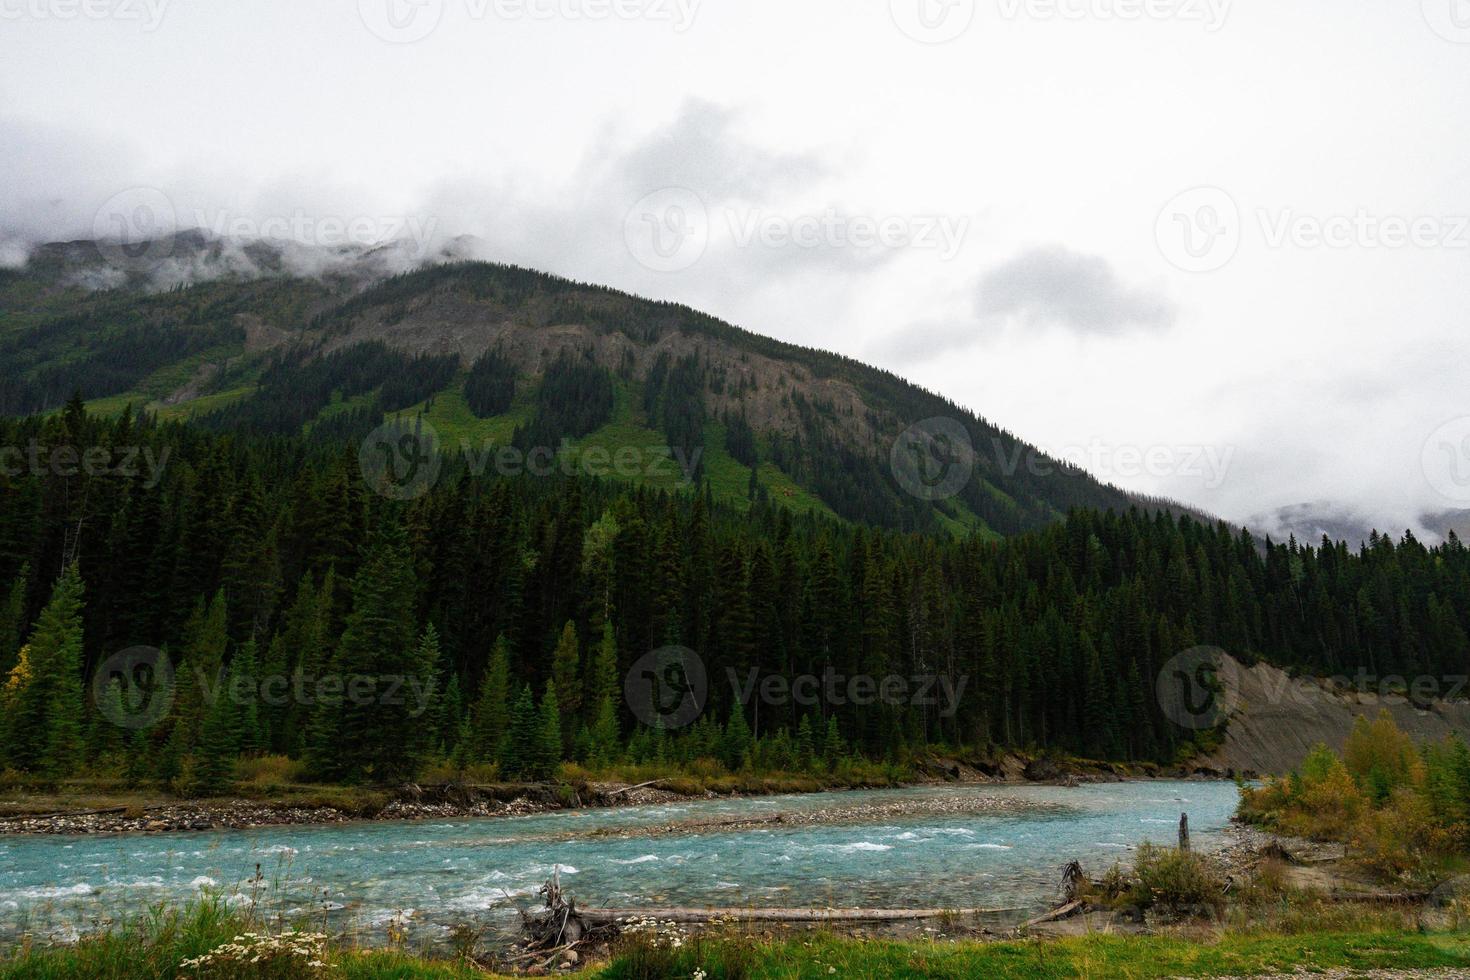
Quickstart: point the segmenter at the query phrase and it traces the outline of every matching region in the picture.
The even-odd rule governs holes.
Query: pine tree
[[[227,611],[223,592],[219,591],[206,606],[202,596],[197,599],[184,630],[184,650],[175,677],[175,695],[172,713],[173,725],[170,735],[170,751],[180,762],[194,751],[210,699],[214,697],[222,680],[224,652],[227,642]]]
[[[732,704],[721,747],[721,757],[727,768],[733,772],[743,769],[749,759],[753,744],[750,728],[745,720],[742,706],[737,702]]]
[[[108,761],[123,748],[125,731],[113,720],[125,717],[126,711],[121,681],[114,677],[97,695],[97,703],[90,714],[86,746],[87,757],[95,763],[102,763]]]
[[[428,759],[435,742],[433,722],[437,711],[442,707],[443,692],[438,689],[442,657],[438,630],[431,622],[423,630],[411,660],[406,663],[406,679],[399,696],[411,701],[406,707],[407,726],[392,764],[383,768],[383,779],[414,779]]]
[[[262,726],[259,692],[261,679],[257,661],[257,647],[253,637],[246,641],[236,653],[231,662],[225,693],[237,710],[238,751],[247,755],[257,754],[266,747]]]
[[[208,705],[200,730],[199,739],[187,788],[191,794],[203,797],[216,796],[225,793],[231,785],[234,764],[240,749],[240,708],[233,699],[227,687],[221,685]]]
[[[597,649],[590,673],[591,702],[595,707],[595,714],[588,732],[589,754],[594,764],[605,765],[615,760],[620,755],[621,737],[618,709],[621,694],[618,673],[618,653],[611,622],[603,624],[602,637]]]
[[[24,628],[25,601],[29,580],[29,565],[24,565],[14,580],[8,593],[0,606],[0,683],[16,664]]]
[[[582,681],[580,669],[580,658],[579,641],[575,625],[570,621],[566,621],[553,654],[552,677],[559,695],[558,699],[564,726],[562,745],[568,747],[578,719],[582,701]]]
[[[473,755],[483,762],[503,762],[508,735],[511,729],[512,713],[510,705],[509,645],[503,633],[495,643],[474,711]]]
[[[461,779],[474,761],[473,750],[473,731],[469,717],[461,717],[457,730],[456,738],[449,754],[449,762],[455,772]]]
[[[549,681],[538,711],[536,729],[536,739],[534,747],[532,779],[547,780],[555,776],[563,758],[562,737],[562,720],[555,681]]]
[[[797,765],[803,770],[809,770],[813,768],[816,756],[813,732],[809,715],[803,715],[798,727],[795,748]]]
[[[610,698],[604,698],[600,704],[597,716],[592,727],[588,732],[588,744],[590,759],[596,765],[606,765],[617,760],[621,753],[621,738],[616,706]]]
[[[829,767],[834,766],[842,759],[846,751],[840,732],[837,719],[834,714],[828,718],[822,749],[822,757]]]
[[[510,710],[508,731],[502,754],[502,774],[509,779],[534,778],[533,772],[538,752],[539,719],[532,693],[529,685],[523,685]]]
[[[81,761],[84,705],[82,682],[82,579],[75,563],[63,572],[38,620],[26,646],[22,673],[11,672],[17,683],[10,695],[10,756],[13,766],[55,777],[70,775]]]
[[[397,521],[389,517],[367,547],[352,586],[352,608],[334,659],[334,673],[342,680],[343,696],[327,698],[313,738],[313,770],[351,782],[366,780],[386,784],[412,778],[422,757],[417,748],[423,728],[411,715],[406,678],[422,678],[413,620],[416,591],[404,530]]]
[[[467,721],[461,689],[457,672],[449,669],[447,679],[440,678],[440,687],[444,693],[433,713],[432,724],[434,735],[434,749],[446,758],[456,747],[460,739],[461,726]]]

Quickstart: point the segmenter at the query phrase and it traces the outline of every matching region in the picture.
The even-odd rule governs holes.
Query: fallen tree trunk
[[[746,921],[750,923],[844,923],[860,921],[867,923],[885,923],[923,918],[941,918],[947,915],[977,915],[1023,911],[1019,908],[578,908],[578,915],[593,923],[614,923],[631,918],[656,918],[664,923],[707,923],[714,920]]]
[[[1397,893],[1375,892],[1358,892],[1347,890],[1332,890],[1326,896],[1328,900],[1338,902],[1354,902],[1374,904],[1419,904],[1428,900],[1430,893],[1426,892]]]
[[[631,792],[640,789],[654,786],[660,783],[666,782],[667,778],[661,778],[634,785],[625,787],[611,791],[606,794],[606,798],[610,799],[619,795]]]
[[[1049,912],[1025,922],[1020,928],[1022,929],[1063,919],[1080,910],[1085,903],[1080,900],[1074,900],[1056,908]]]

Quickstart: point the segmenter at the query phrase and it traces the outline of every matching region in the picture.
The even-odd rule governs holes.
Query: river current
[[[1218,846],[1238,795],[1232,783],[1150,781],[1063,786],[947,786],[694,802],[501,818],[354,824],[154,835],[0,837],[0,936],[69,937],[156,905],[214,892],[233,904],[255,903],[290,920],[355,932],[366,944],[384,938],[395,918],[420,940],[433,942],[461,923],[496,932],[512,928],[516,905],[533,905],[538,887],[559,867],[564,888],[586,906],[864,907],[1011,908],[1021,913],[1046,907],[1055,896],[1061,865],[1074,858],[1097,875],[1146,840],[1173,843],[1180,812],[1188,812],[1196,848]],[[690,829],[680,824],[746,819],[840,809],[839,823],[778,823],[738,829]],[[992,798],[981,812],[953,813],[978,797]]]

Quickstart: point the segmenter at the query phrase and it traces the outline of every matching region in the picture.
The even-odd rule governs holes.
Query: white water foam
[[[89,883],[79,883],[69,886],[47,886],[24,889],[11,893],[18,899],[39,900],[91,895],[95,893],[95,889]]]

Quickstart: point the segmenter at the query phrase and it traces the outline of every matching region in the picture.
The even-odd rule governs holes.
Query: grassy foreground
[[[1470,968],[1470,933],[1356,928],[1321,932],[1228,931],[1214,938],[1094,935],[1068,939],[986,943],[861,940],[814,933],[773,940],[750,937],[695,938],[676,947],[643,940],[630,941],[609,961],[581,975],[609,980],[704,976],[712,980],[812,977],[955,977],[1080,978],[1244,975],[1339,968]],[[107,933],[61,948],[18,947],[0,952],[0,978],[135,980],[182,977],[283,978],[302,976],[358,978],[482,978],[490,975],[471,963],[423,959],[401,951],[368,951],[320,946],[318,954],[280,954],[279,932],[261,940],[277,951],[252,964],[248,955],[226,956],[198,968],[182,964],[225,946],[251,929],[218,903],[205,902],[180,911],[156,911]]]

